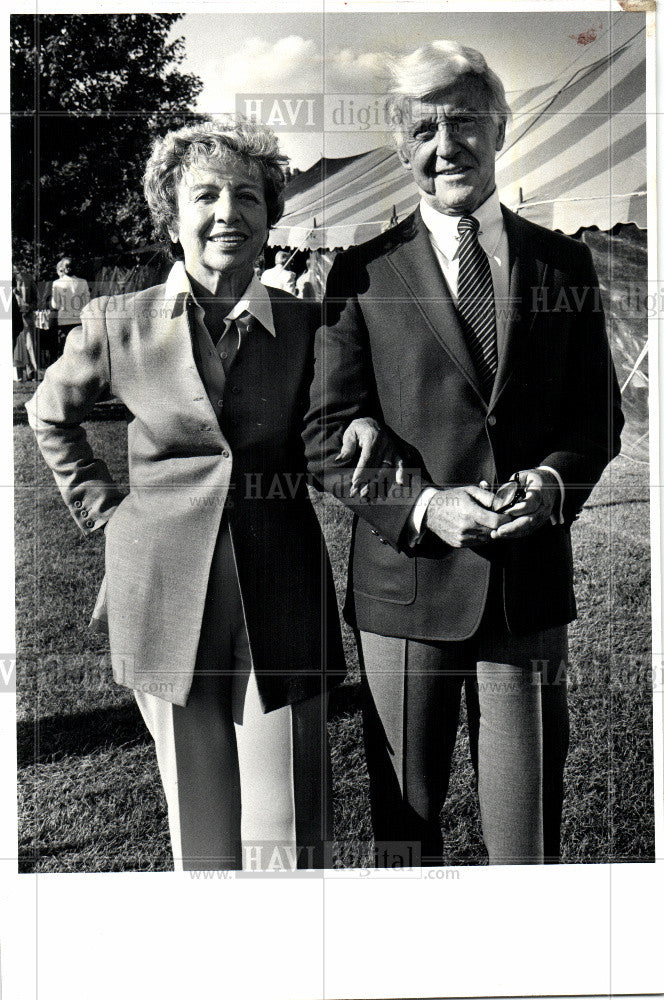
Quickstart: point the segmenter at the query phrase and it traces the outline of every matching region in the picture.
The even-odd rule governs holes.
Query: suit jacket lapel
[[[469,353],[455,307],[434,252],[429,236],[418,209],[412,218],[412,230],[406,230],[405,240],[394,250],[389,253],[387,258],[408,289],[409,294],[438,341],[479,395],[483,399],[474,364]]]
[[[501,206],[503,214],[508,242],[510,269],[508,319],[504,348],[499,357],[498,367],[490,402],[490,408],[494,407],[510,378],[520,351],[526,349],[528,336],[537,317],[537,307],[541,300],[540,290],[546,277],[546,266],[537,255],[537,247],[530,238],[528,228],[516,214]]]
[[[191,325],[195,319],[189,315],[186,294],[179,293],[175,299],[162,299],[162,308],[156,310],[157,319],[153,322],[153,336],[150,347],[150,365],[153,372],[158,369],[159,373],[156,377],[163,386],[168,388],[169,407],[175,407],[180,415],[194,426],[204,413],[213,432],[223,439],[216,414],[210,400],[195,357]]]
[[[407,288],[411,297],[438,341],[476,391],[480,400],[486,404],[449,289],[441,273],[429,236],[418,209],[412,217],[411,229],[405,230],[403,241],[386,257]],[[546,279],[547,266],[539,257],[537,243],[532,239],[529,226],[516,214],[501,206],[508,240],[510,268],[508,320],[504,348],[501,353],[489,407],[493,408],[509,381],[519,354],[527,345],[527,338],[536,320],[541,299],[540,291]]]

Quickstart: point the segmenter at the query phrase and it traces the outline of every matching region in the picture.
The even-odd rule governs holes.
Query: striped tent
[[[605,31],[582,38],[578,58],[549,83],[507,95],[514,114],[507,141],[497,160],[497,180],[502,200],[517,212],[543,225],[569,233],[593,226],[607,231],[618,223],[632,222],[646,228],[645,17],[623,12],[609,18]],[[417,203],[418,195],[409,173],[403,170],[394,151],[385,147],[342,160],[322,159],[289,185],[286,214],[270,236],[270,244],[303,249],[344,248],[371,238],[406,215]]]
[[[298,190],[291,184],[287,190],[286,211],[278,226],[270,232],[270,245],[304,249],[345,248],[368,240],[411,211],[418,202],[417,190],[392,149],[380,148],[342,161],[323,159],[297,178]]]

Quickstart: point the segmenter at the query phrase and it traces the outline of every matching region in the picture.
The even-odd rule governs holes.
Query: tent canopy
[[[576,61],[552,81],[508,96],[514,114],[505,146],[497,158],[497,182],[503,203],[539,224],[571,234],[591,226],[607,231],[618,223],[632,222],[646,229],[645,24],[626,12],[611,19],[611,30],[584,47]],[[286,213],[271,235],[269,244],[304,249],[347,247],[370,239],[414,209],[419,195],[409,172],[403,169],[394,150],[384,147],[354,157],[321,160],[295,178],[287,190]]]

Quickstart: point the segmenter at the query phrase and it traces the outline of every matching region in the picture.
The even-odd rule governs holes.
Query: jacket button
[[[488,425],[491,427],[495,426],[497,422],[497,417],[496,419],[495,415],[492,414],[488,416],[487,421]]]
[[[93,528],[95,523],[93,520],[89,520],[85,522],[85,526],[89,528]]]
[[[239,394],[241,391],[240,387],[238,386],[233,386],[231,390],[233,394]]]
[[[217,402],[218,407],[221,408],[223,405],[223,399],[219,399]]]
[[[74,503],[74,507],[77,508],[81,508],[82,506],[82,501],[78,500],[75,500]]]
[[[88,517],[88,511],[85,509],[81,509],[80,512],[80,516],[84,518]]]
[[[228,450],[223,450],[222,453],[222,457],[225,458],[229,458],[230,456]]]

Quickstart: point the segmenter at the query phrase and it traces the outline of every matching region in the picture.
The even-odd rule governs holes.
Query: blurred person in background
[[[265,267],[265,263],[264,258],[262,253],[254,263],[253,271],[256,278],[260,280],[263,273]]]
[[[56,265],[58,277],[53,283],[51,297],[51,308],[56,311],[57,318],[58,340],[59,351],[61,352],[67,335],[71,330],[80,323],[81,310],[90,300],[90,290],[86,280],[72,275],[72,261],[70,257],[63,257]]]
[[[35,323],[39,354],[39,363],[40,369],[44,370],[58,358],[58,334],[57,313],[51,308],[52,290],[53,281],[39,281],[38,286],[38,297],[37,308],[35,312]]]
[[[39,373],[38,355],[35,326],[35,310],[37,306],[38,295],[36,282],[31,274],[25,269],[16,269],[13,273],[13,283],[12,294],[17,304],[22,319],[21,328],[14,345],[13,359],[15,372],[15,379],[19,381],[30,381],[37,378]]]
[[[296,293],[299,298],[311,300],[321,300],[324,289],[319,287],[320,283],[317,273],[315,253],[311,252],[308,258],[306,267],[302,274],[296,279]]]
[[[283,290],[294,296],[296,295],[296,274],[287,266],[290,259],[290,253],[283,251],[277,251],[275,258],[275,265],[271,268],[264,270],[261,279],[264,285]]]

